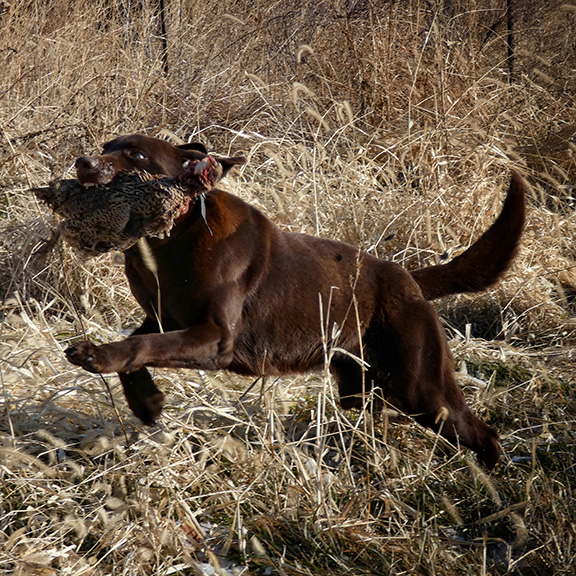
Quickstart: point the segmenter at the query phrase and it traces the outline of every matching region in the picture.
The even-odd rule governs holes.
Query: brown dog
[[[231,194],[215,189],[207,195],[204,208],[195,204],[173,230],[169,239],[147,239],[158,269],[155,277],[137,245],[126,251],[126,272],[132,292],[146,313],[145,322],[126,340],[98,346],[86,340],[75,344],[66,351],[69,361],[95,373],[118,372],[130,408],[145,424],[152,424],[162,411],[163,397],[145,367],[180,367],[210,370],[227,369],[243,375],[278,375],[320,370],[326,361],[321,324],[326,325],[327,343],[332,352],[330,368],[338,384],[342,408],[361,407],[366,392],[378,390],[392,404],[449,439],[475,450],[480,461],[491,469],[499,460],[501,451],[497,432],[477,418],[469,409],[455,379],[454,364],[441,323],[427,300],[455,293],[486,289],[501,276],[514,256],[524,224],[525,194],[522,179],[514,173],[502,213],[489,230],[469,249],[446,265],[428,267],[411,273],[394,263],[380,260],[344,243],[282,231],[258,210]],[[109,181],[117,172],[133,168],[176,176],[187,159],[201,159],[207,152],[199,143],[177,148],[163,141],[139,135],[120,137],[105,145],[102,156],[77,159],[77,176],[82,183]],[[224,174],[244,158],[220,158]]]

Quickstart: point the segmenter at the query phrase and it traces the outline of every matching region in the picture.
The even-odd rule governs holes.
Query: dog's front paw
[[[131,397],[127,397],[128,403],[133,412],[145,425],[150,426],[154,425],[160,416],[164,405],[164,394],[158,390],[156,393],[150,395],[138,397],[134,395]]]
[[[81,341],[71,346],[65,350],[65,354],[69,362],[75,365],[79,366],[88,371],[94,373],[100,373],[105,371],[103,359],[99,359],[100,354],[97,346],[88,341]]]

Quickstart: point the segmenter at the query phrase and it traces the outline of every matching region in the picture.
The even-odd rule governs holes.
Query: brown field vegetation
[[[2,575],[314,575],[566,575],[576,573],[576,357],[575,186],[576,178],[576,3],[547,0],[339,0],[263,2],[136,1],[0,0],[0,569]],[[500,430],[506,455],[494,474],[486,474],[467,451],[452,447],[408,420],[391,415],[384,420],[339,409],[329,373],[255,382],[226,373],[156,370],[156,379],[169,398],[160,425],[143,428],[128,411],[116,378],[93,376],[69,365],[61,352],[71,338],[84,333],[101,342],[122,338],[142,317],[126,285],[119,253],[84,261],[65,244],[45,250],[56,221],[28,190],[58,176],[71,177],[74,158],[95,151],[112,136],[137,131],[179,142],[199,139],[221,154],[246,154],[250,162],[228,178],[224,187],[259,207],[283,228],[344,240],[413,269],[460,253],[490,225],[500,208],[512,167],[524,175],[529,187],[529,219],[520,254],[507,277],[489,293],[438,301],[468,400],[477,413]]]

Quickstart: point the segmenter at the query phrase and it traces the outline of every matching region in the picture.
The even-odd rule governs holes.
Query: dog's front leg
[[[81,341],[69,347],[65,353],[70,362],[94,373],[109,373],[113,372],[132,373],[145,367],[192,368],[211,370],[224,368],[231,362],[233,354],[233,335],[229,329],[212,322],[207,322],[187,329],[174,331],[163,334],[152,334],[134,335],[122,341],[108,344],[98,345],[88,341]]]
[[[123,389],[126,400],[133,413],[146,425],[153,425],[160,415],[164,405],[164,395],[154,382],[152,376],[147,368],[140,368],[142,369],[129,373],[118,373]]]
[[[159,334],[157,324],[148,318],[141,327],[130,337],[123,341],[99,346],[87,341],[79,342],[65,350],[69,360],[91,372],[117,372],[122,385],[126,399],[132,411],[144,424],[153,425],[160,415],[164,404],[164,395],[156,386],[150,373],[145,366],[182,366],[211,369],[221,367],[231,361],[233,346],[233,339],[230,330],[222,329],[215,325],[199,325],[189,329]]]
[[[153,425],[160,415],[164,405],[164,395],[161,390],[157,387],[152,376],[147,368],[142,368],[132,373],[118,373],[119,378],[128,404],[133,413],[146,425]],[[161,331],[157,321],[147,316],[142,325],[133,332],[132,336],[143,334],[158,333]]]

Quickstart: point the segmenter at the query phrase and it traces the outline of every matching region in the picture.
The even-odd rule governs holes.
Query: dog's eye
[[[141,151],[135,150],[131,150],[129,153],[129,154],[132,158],[137,160],[141,160],[145,159],[145,155],[140,152]]]

